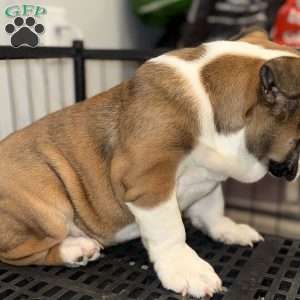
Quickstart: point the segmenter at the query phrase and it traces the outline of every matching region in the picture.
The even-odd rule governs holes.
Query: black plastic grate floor
[[[132,299],[151,300],[175,300],[183,298],[163,289],[153,271],[152,267],[148,265],[147,255],[140,242],[136,240],[122,245],[113,247],[106,250],[103,258],[83,268],[76,269],[52,267],[16,267],[0,264],[0,300],[5,299],[21,300],[25,299],[54,300],[128,300]],[[225,294],[214,295],[214,300],[300,300],[300,241],[286,240],[273,237],[266,237],[266,241],[257,245],[254,249],[242,247],[228,246],[213,242],[189,226],[188,231],[188,242],[201,256],[210,262],[221,277],[228,290]]]

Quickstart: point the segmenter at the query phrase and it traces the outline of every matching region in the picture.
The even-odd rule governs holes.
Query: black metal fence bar
[[[35,59],[58,58],[65,58],[69,57],[71,58],[75,56],[75,49],[72,47],[42,47],[32,48],[26,47],[14,48],[10,46],[0,46],[0,60],[11,59]]]
[[[14,48],[10,46],[0,46],[0,60],[11,59],[35,59],[58,58],[74,58],[78,54],[78,50],[74,45],[82,44],[83,47],[83,41],[73,41],[73,47],[40,47],[32,48],[26,47]],[[84,59],[111,60],[132,61],[144,61],[148,59],[157,56],[169,50],[167,49],[145,49],[141,50],[131,49],[126,49],[122,50],[116,49],[87,49],[82,47],[82,50],[80,54]]]
[[[78,40],[73,42],[73,47],[75,50],[75,55],[73,59],[74,63],[74,67],[75,93],[75,99],[77,103],[86,99],[86,78],[85,73],[86,75],[85,64],[85,59],[83,56],[84,49],[83,42]]]

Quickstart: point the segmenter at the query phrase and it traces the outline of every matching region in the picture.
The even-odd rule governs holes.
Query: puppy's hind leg
[[[80,236],[76,237],[68,236],[64,236],[64,239],[46,237],[42,239],[38,239],[33,236],[21,237],[24,241],[20,243],[15,247],[6,251],[0,251],[0,260],[7,263],[15,265],[63,265],[71,267],[77,267],[86,265],[88,262],[93,261],[99,258],[101,246],[97,241],[86,236]]]
[[[213,240],[220,241],[226,244],[234,244],[246,246],[247,245],[251,246],[255,243],[263,240],[263,238],[256,230],[245,224],[238,224],[224,215],[224,200],[221,185],[218,185],[213,191],[193,204],[186,212],[186,216],[189,217],[193,225],[197,228],[208,234]]]
[[[88,237],[73,237],[69,236],[58,245],[57,248],[58,253],[64,265],[71,267],[75,267],[84,266],[89,262],[97,260],[100,256],[101,245],[95,240]]]
[[[84,265],[89,261],[93,261],[99,257],[100,246],[98,242],[88,237],[70,221],[71,214],[65,215],[53,210],[49,207],[43,210],[34,211],[34,218],[28,218],[28,213],[30,210],[23,209],[22,215],[16,213],[17,206],[0,205],[0,260],[7,263],[15,265],[65,265],[74,267]],[[8,204],[3,200],[0,204]]]

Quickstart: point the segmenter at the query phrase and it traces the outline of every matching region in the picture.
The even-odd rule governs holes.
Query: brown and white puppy
[[[216,240],[231,244],[250,245],[263,239],[255,230],[246,225],[238,224],[224,216],[224,204],[220,183],[229,177],[245,182],[255,182],[267,174],[269,165],[273,174],[293,179],[297,174],[300,113],[300,59],[296,51],[271,43],[263,32],[253,32],[236,41],[220,41],[208,43],[196,48],[174,51],[150,60],[140,67],[132,79],[86,101],[50,115],[26,128],[11,135],[0,143],[0,260],[17,265],[39,264],[80,266],[99,257],[100,248],[140,236],[163,286],[179,293],[197,296],[210,295],[221,289],[221,281],[210,265],[199,257],[187,244],[181,212],[185,212],[194,225]]]

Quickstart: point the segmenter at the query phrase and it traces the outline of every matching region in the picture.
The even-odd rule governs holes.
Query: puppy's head
[[[300,150],[300,57],[281,56],[273,59],[262,62],[258,69],[258,78],[256,90],[257,99],[254,105],[247,110],[246,115],[248,122],[247,128],[249,135],[248,146],[260,159],[264,159],[269,166],[270,173],[278,177],[284,177],[288,180],[292,180],[297,176]],[[294,52],[294,50],[274,44],[269,41],[265,41],[267,47],[273,47],[279,50],[285,50]],[[260,37],[263,41],[263,36],[261,32]]]
[[[300,146],[300,58],[290,57],[279,57],[266,62],[260,67],[260,89],[258,94],[260,105],[267,111],[265,123],[270,127],[265,129],[264,137],[269,145],[269,151],[268,155],[269,163],[269,169],[272,174],[278,177],[284,177],[288,180],[294,179],[298,172],[298,166]]]

